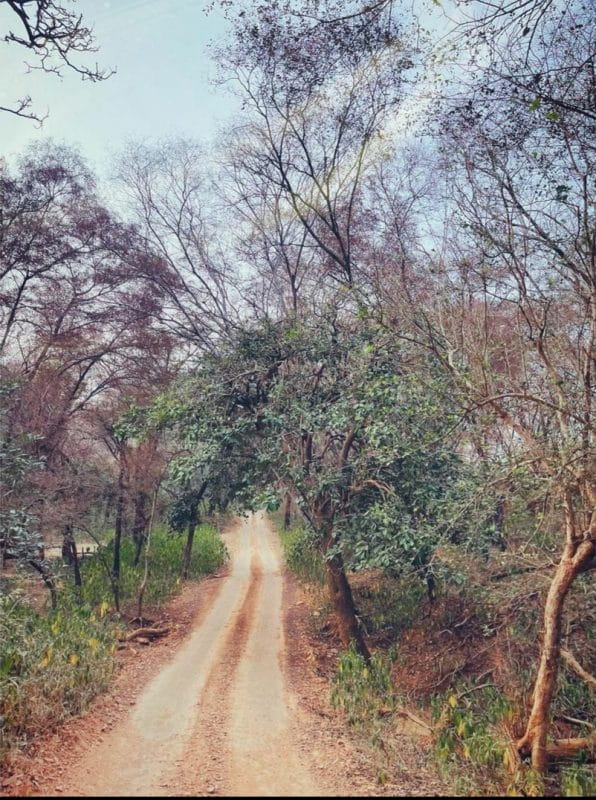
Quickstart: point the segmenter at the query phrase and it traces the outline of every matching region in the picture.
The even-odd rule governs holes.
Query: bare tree
[[[193,142],[182,139],[152,145],[131,144],[118,160],[116,170],[126,202],[144,241],[136,267],[166,300],[159,319],[165,327],[193,347],[208,348],[238,319],[240,302],[235,287],[235,266],[228,256],[226,237],[215,232],[216,212],[209,204],[210,181],[202,148]],[[158,261],[145,258],[148,251],[157,254]]]
[[[33,62],[26,62],[28,70],[37,69],[60,76],[65,68],[78,74],[85,80],[95,82],[104,80],[112,75],[115,71],[100,68],[97,64],[89,66],[79,61],[78,55],[97,52],[92,30],[86,26],[82,16],[56,0],[0,0],[0,14],[5,18],[6,32],[3,37],[5,43],[18,45],[28,50]],[[0,111],[36,121],[41,125],[47,115],[41,116],[32,108],[32,98],[28,95],[19,99],[11,106],[0,106]]]

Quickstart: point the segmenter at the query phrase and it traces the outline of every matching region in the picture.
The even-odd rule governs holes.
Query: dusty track
[[[224,579],[208,612],[173,659],[142,692],[129,716],[76,763],[63,787],[66,794],[89,796],[165,796],[179,794],[317,795],[338,792],[315,781],[303,753],[296,749],[291,732],[291,717],[295,702],[286,688],[281,666],[285,647],[282,620],[282,579],[278,544],[264,515],[255,515],[243,521],[225,537],[231,556],[230,574]]]
[[[185,640],[175,633],[136,657],[133,651],[110,693],[95,700],[85,717],[72,720],[52,737],[38,743],[36,755],[22,758],[9,793],[50,796],[325,796],[418,795],[441,794],[442,786],[425,766],[423,754],[408,735],[401,736],[397,780],[379,784],[377,767],[367,751],[350,738],[342,722],[328,711],[329,682],[316,672],[304,614],[305,605],[296,582],[282,570],[278,539],[263,513],[240,521],[224,537],[231,556],[228,568],[217,579],[187,588],[170,609],[175,620],[194,619]]]

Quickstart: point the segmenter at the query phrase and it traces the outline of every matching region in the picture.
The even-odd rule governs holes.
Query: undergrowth
[[[157,607],[161,605],[181,588],[180,573],[186,537],[171,534],[164,529],[156,529],[152,534],[149,554],[149,579],[144,598],[145,605]],[[113,599],[108,575],[112,562],[112,542],[100,547],[93,556],[83,560],[81,564],[83,602],[91,607],[112,607]],[[196,528],[189,576],[191,580],[214,572],[225,560],[225,547],[220,537],[212,526],[204,524]],[[129,539],[122,541],[121,553],[120,596],[122,604],[136,601],[144,572],[144,557],[142,556],[139,565],[134,566],[134,543]]]
[[[333,707],[342,709],[350,725],[366,725],[396,708],[396,698],[393,692],[391,676],[391,666],[395,656],[393,651],[387,653],[375,652],[368,663],[352,646],[341,654],[331,693],[331,702]]]
[[[108,543],[81,561],[82,585],[80,596],[75,591],[70,570],[65,567],[59,569],[58,607],[55,611],[37,610],[31,607],[20,589],[7,590],[0,600],[0,764],[6,763],[11,752],[27,745],[31,737],[57,725],[68,717],[81,714],[94,696],[105,690],[115,670],[116,662],[113,658],[120,624],[110,612],[113,602],[109,576],[112,560],[112,544]],[[180,573],[185,539],[158,529],[152,535],[149,559],[149,580],[145,594],[145,605],[155,607],[161,605],[181,587]],[[200,525],[195,534],[189,578],[197,578],[215,571],[226,559],[225,547],[217,532],[210,525]],[[134,542],[124,539],[121,554],[121,600],[123,604],[135,602],[143,576],[144,562],[134,567]]]
[[[317,548],[314,536],[310,530],[300,525],[295,525],[288,529],[284,529],[282,525],[278,525],[278,528],[285,560],[289,568],[297,577],[306,582],[323,584],[324,580],[324,565],[323,560]]]
[[[113,654],[116,648],[117,625],[106,615],[100,616],[63,599],[58,610],[46,614],[38,612],[22,602],[21,594],[17,591],[0,598],[0,639],[2,646],[0,657],[0,765],[12,748],[25,746],[31,735],[47,730],[70,716],[82,713],[92,698],[106,688],[115,669]]]

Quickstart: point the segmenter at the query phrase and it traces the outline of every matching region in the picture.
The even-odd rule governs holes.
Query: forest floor
[[[129,647],[120,654],[122,668],[110,692],[96,699],[84,717],[72,720],[37,742],[35,748],[15,761],[13,777],[3,785],[3,794],[41,796],[324,796],[421,795],[445,794],[445,789],[425,759],[425,743],[404,731],[398,778],[380,784],[378,766],[368,747],[349,733],[341,716],[329,707],[329,678],[318,669],[306,618],[306,602],[297,583],[282,566],[278,540],[266,516],[260,513],[236,522],[224,536],[231,561],[217,576],[189,586],[165,609],[173,631],[167,637],[148,646]]]

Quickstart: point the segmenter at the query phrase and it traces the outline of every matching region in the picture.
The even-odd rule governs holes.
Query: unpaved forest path
[[[224,537],[231,557],[230,569],[209,609],[170,662],[140,694],[128,717],[84,753],[80,761],[71,767],[63,793],[87,796],[156,796],[204,794],[274,796],[342,794],[348,787],[322,785],[320,769],[311,769],[311,754],[294,734],[300,712],[296,700],[285,683],[282,670],[285,650],[282,609],[283,579],[278,541],[265,515],[261,512],[241,521]]]

